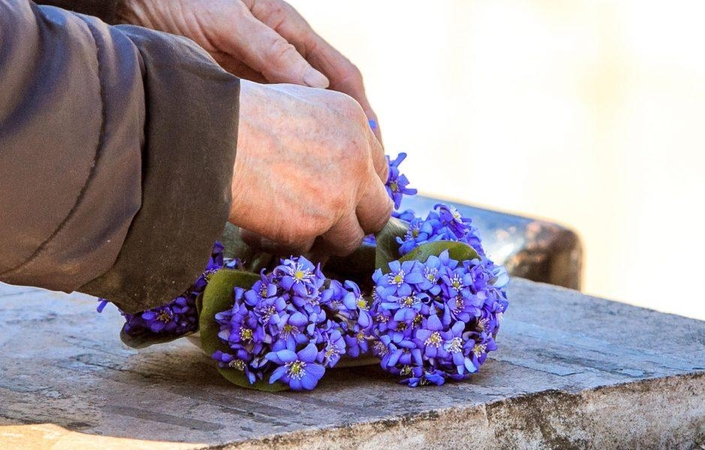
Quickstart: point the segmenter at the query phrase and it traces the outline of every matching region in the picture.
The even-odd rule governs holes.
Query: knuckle
[[[273,239],[277,243],[285,247],[299,247],[309,239],[309,234],[306,228],[306,221],[299,221],[295,224],[281,223],[278,228]]]
[[[306,233],[296,232],[288,232],[280,236],[277,240],[278,243],[283,246],[289,248],[294,248],[299,247],[303,245],[307,242],[308,238]]]
[[[290,238],[290,245],[300,245],[309,241],[325,233],[330,228],[331,224],[328,223],[327,214],[311,214],[304,217],[294,225],[290,227],[293,231]]]
[[[296,53],[296,50],[294,46],[285,40],[275,35],[267,45],[268,50],[267,51],[268,59],[274,63],[274,65],[279,66],[293,53]]]
[[[271,24],[271,27],[276,30],[286,21],[287,12],[281,2],[269,0],[266,3],[266,16],[264,19],[266,23]]]
[[[346,256],[350,254],[356,250],[361,245],[364,235],[359,235],[361,236],[356,236],[352,239],[344,240],[338,244],[336,251],[337,256]]]
[[[331,244],[334,248],[335,253],[340,256],[344,256],[349,254],[356,250],[360,245],[364,236],[362,229],[357,224],[357,220],[352,221],[352,220],[343,225],[341,224],[337,225],[343,227],[337,234],[336,232],[337,238]]]
[[[345,79],[350,80],[361,83],[363,78],[361,70],[353,63],[348,61],[343,70],[343,75]]]
[[[376,233],[380,231],[386,224],[389,220],[391,216],[394,205],[390,198],[386,198],[384,207],[380,209],[380,214],[374,217],[373,221],[369,225],[365,232],[370,233]]]
[[[250,9],[246,3],[242,2],[236,2],[231,6],[233,7],[232,11],[236,14],[238,18],[242,18],[250,14]]]

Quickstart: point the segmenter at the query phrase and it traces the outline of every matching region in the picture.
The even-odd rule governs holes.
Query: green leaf
[[[400,245],[396,240],[397,237],[402,237],[408,232],[408,224],[396,218],[391,218],[389,222],[385,226],[380,233],[376,235],[376,246],[375,268],[381,268],[385,273],[389,271],[388,266],[389,262],[399,259],[400,257],[398,250]]]
[[[217,313],[231,309],[234,303],[234,297],[233,290],[236,286],[244,288],[249,288],[260,279],[259,275],[253,273],[234,270],[222,269],[213,275],[203,294],[202,309],[199,320],[199,326],[201,338],[201,346],[205,353],[210,356],[217,350],[225,352],[230,351],[229,347],[221,341],[218,335],[220,328],[214,317]],[[266,380],[259,380],[254,384],[250,384],[244,372],[234,369],[218,368],[220,374],[229,381],[241,387],[265,391],[274,392],[289,389],[282,383],[269,384]]]
[[[196,307],[197,317],[199,317],[200,319],[201,312],[203,308],[203,293],[200,293],[198,297],[196,299],[196,303],[195,301]]]
[[[469,245],[461,242],[453,241],[437,241],[420,245],[398,260],[401,262],[417,260],[425,263],[430,255],[439,256],[443,251],[448,250],[450,258],[458,261],[471,260],[479,257],[478,253]]]
[[[263,268],[267,268],[271,262],[276,258],[273,255],[259,250],[252,247],[243,241],[240,236],[238,227],[228,222],[223,233],[218,239],[224,246],[224,256],[228,258],[232,258],[236,257],[243,261],[245,270],[254,273],[259,273]]]
[[[160,335],[152,333],[148,330],[143,329],[133,330],[131,334],[127,334],[123,325],[123,328],[120,333],[120,338],[123,343],[131,348],[140,349],[149,347],[152,345],[168,343],[186,336],[187,334],[176,335],[166,334]]]

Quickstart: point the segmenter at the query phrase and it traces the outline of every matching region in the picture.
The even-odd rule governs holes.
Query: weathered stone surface
[[[472,381],[414,390],[395,383],[376,367],[334,370],[313,393],[265,393],[236,389],[220,378],[208,358],[185,340],[136,352],[123,346],[117,338],[122,319],[114,309],[95,314],[95,298],[0,286],[0,448],[25,448],[30,445],[72,449],[87,444],[104,448],[200,448],[204,447],[251,448],[266,446],[280,448],[464,448],[475,446],[491,448],[702,448],[705,444],[705,323],[581,295],[575,291],[514,279],[510,291],[511,304],[498,339],[500,347]]]

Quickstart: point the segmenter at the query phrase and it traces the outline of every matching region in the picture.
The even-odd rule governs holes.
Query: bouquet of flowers
[[[275,256],[257,251],[238,239],[232,229],[224,235],[224,245],[216,241],[207,268],[187,291],[166,305],[134,315],[123,313],[126,322],[120,335],[125,344],[139,348],[199,333],[201,347],[224,377],[238,386],[263,390],[311,390],[325,374],[343,360],[349,365],[376,363],[407,386],[442,385],[448,380],[465,380],[478,371],[489,353],[497,348],[495,341],[502,316],[508,305],[506,289],[509,279],[504,268],[493,263],[486,255],[475,227],[452,206],[439,204],[425,217],[418,217],[413,210],[399,211],[404,196],[417,194],[398,167],[407,155],[401,153],[394,161],[387,157],[390,170],[386,188],[395,205],[393,217],[379,235],[366,237],[361,247],[350,256],[315,263],[302,255]],[[108,301],[102,300],[97,310],[102,311]]]

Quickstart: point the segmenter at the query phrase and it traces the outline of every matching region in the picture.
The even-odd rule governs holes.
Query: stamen
[[[300,380],[306,373],[305,368],[307,364],[303,361],[297,361],[286,363],[285,366],[287,369],[289,377],[295,379]]]

